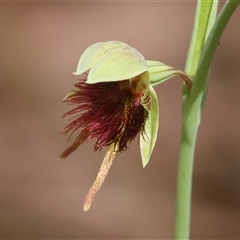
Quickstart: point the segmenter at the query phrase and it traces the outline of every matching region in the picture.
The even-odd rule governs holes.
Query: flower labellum
[[[63,116],[72,116],[72,122],[60,132],[64,134],[71,132],[70,138],[75,131],[79,131],[78,135],[72,145],[61,154],[61,158],[65,158],[84,142],[96,137],[96,142],[94,146],[94,150],[101,150],[104,146],[108,149],[96,179],[89,191],[86,198],[84,206],[85,211],[89,209],[96,194],[102,185],[117,153],[121,152],[127,149],[129,144],[140,134],[140,144],[143,166],[145,167],[149,160],[156,140],[158,127],[158,103],[155,91],[150,84],[147,64],[143,56],[135,49],[124,43],[116,41],[95,43],[85,50],[79,61],[75,75],[80,75],[89,70],[88,74],[81,78],[75,85],[76,89],[69,93],[62,101],[76,106]]]

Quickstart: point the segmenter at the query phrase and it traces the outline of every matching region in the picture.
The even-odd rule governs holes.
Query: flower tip
[[[82,143],[74,143],[74,144],[65,150],[60,156],[60,158],[65,158],[69,155],[74,151],[75,151],[77,147],[80,147],[78,146]]]
[[[89,210],[91,206],[92,205],[86,202],[85,203],[83,207],[83,208],[85,212]]]
[[[74,92],[76,91],[72,91],[66,95],[62,100],[61,102],[64,102],[70,98],[75,96],[76,93]]]
[[[59,157],[61,160],[65,158],[66,158],[62,153]]]
[[[147,162],[143,162],[142,164],[144,169],[145,168],[147,164]]]

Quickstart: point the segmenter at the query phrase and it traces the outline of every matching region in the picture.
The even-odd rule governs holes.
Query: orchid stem
[[[196,139],[199,125],[201,121],[201,116],[204,105],[206,95],[208,86],[209,71],[213,57],[221,36],[227,24],[240,2],[240,0],[231,0],[227,1],[215,22],[214,14],[216,13],[217,3],[215,6],[216,1],[203,1],[199,0],[197,6],[195,20],[191,42],[185,70],[194,80],[190,95],[187,92],[186,87],[184,87],[183,94],[183,117],[181,141],[178,172],[177,185],[176,221],[175,224],[175,239],[189,239],[190,233],[191,198],[192,180],[192,176]]]

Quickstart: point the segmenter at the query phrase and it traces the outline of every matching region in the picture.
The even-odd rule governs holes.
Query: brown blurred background
[[[158,60],[183,69],[188,49],[195,10],[195,2],[170,2],[127,2],[121,2],[23,3],[0,3],[0,171],[0,238],[79,238],[84,239],[95,238],[168,239],[173,238],[174,227],[176,182],[181,126],[181,80],[176,78],[156,87],[160,103],[160,125],[158,141],[149,165],[143,170],[137,142],[132,143],[130,149],[118,156],[101,190],[94,201],[91,210],[84,213],[82,208],[86,194],[95,178],[104,155],[105,151],[93,152],[94,141],[84,144],[66,160],[62,161],[57,157],[69,144],[66,136],[61,136],[58,132],[68,123],[67,119],[62,120],[61,116],[71,107],[58,103],[72,88],[77,79],[72,73],[76,68],[80,56],[85,49],[92,44],[99,41],[117,40],[126,42],[140,51],[146,59]],[[240,9],[238,9],[229,23],[218,47],[213,63],[209,92],[198,137],[194,170],[191,239],[240,239],[240,111],[239,107],[240,95],[240,26]]]

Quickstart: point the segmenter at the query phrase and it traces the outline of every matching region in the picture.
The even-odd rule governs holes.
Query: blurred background
[[[0,238],[42,238],[121,239],[172,239],[174,234],[176,183],[181,127],[181,98],[182,84],[181,79],[176,77],[156,87],[160,104],[160,126],[157,143],[149,165],[143,170],[137,141],[131,144],[128,150],[118,155],[108,176],[101,190],[96,197],[89,212],[83,212],[83,204],[87,193],[95,178],[106,151],[93,152],[94,141],[84,144],[65,160],[59,160],[58,156],[73,142],[67,142],[68,137],[60,135],[59,131],[68,123],[67,119],[61,119],[62,115],[72,107],[58,103],[72,88],[77,79],[72,73],[76,68],[80,56],[87,47],[98,41],[119,40],[127,43],[137,49],[149,60],[157,60],[184,70],[196,6],[195,1],[160,2],[50,2],[0,3],[0,199]],[[240,112],[239,108],[240,94],[240,27],[240,9],[238,9],[229,23],[222,37],[213,61],[210,86],[197,142],[193,182],[191,239],[240,239]]]

